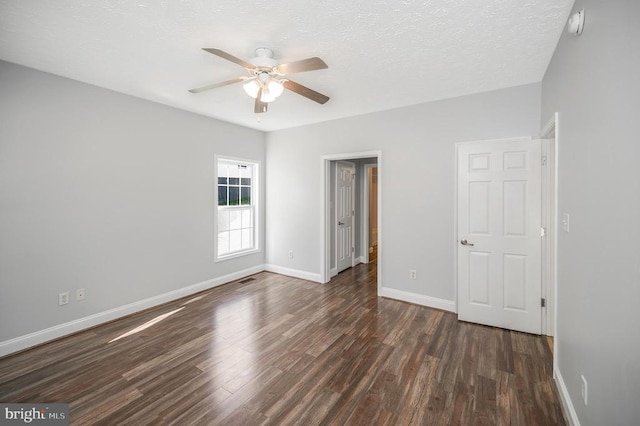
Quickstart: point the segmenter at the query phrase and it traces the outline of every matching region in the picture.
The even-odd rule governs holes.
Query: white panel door
[[[541,141],[503,141],[462,144],[458,146],[458,203],[457,234],[458,315],[460,320],[478,323],[537,334],[541,332]]]
[[[355,243],[354,239],[355,189],[355,163],[339,161],[336,165],[336,198],[335,202],[336,208],[336,265],[337,273],[354,265],[354,261]]]

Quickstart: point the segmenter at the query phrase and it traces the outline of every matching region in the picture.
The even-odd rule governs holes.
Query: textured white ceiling
[[[541,81],[575,0],[369,0],[365,1],[207,0],[0,0],[0,59],[245,126],[268,131],[458,96]],[[241,83],[192,95],[187,89],[244,75],[244,68],[203,51],[202,47],[219,48],[243,59],[252,58],[257,47],[270,47],[281,64],[318,55],[329,65],[328,69],[292,75],[293,80],[332,97],[328,103],[320,105],[288,91],[270,105],[267,114],[253,114],[253,100],[243,93]]]

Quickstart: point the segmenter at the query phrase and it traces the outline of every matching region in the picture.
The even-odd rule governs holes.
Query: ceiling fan
[[[327,68],[327,64],[321,59],[317,57],[309,58],[285,64],[278,64],[273,58],[273,52],[267,48],[256,48],[256,56],[247,62],[219,49],[211,48],[203,48],[203,50],[244,67],[247,71],[248,75],[192,89],[188,92],[196,93],[236,83],[244,82],[243,87],[248,95],[255,99],[254,113],[263,113],[267,111],[268,104],[282,94],[283,90],[287,89],[323,105],[330,99],[326,96],[285,77],[291,74]]]

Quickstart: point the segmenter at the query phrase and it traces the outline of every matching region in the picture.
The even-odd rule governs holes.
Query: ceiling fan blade
[[[248,69],[255,69],[256,66],[248,62],[238,58],[230,54],[219,49],[211,48],[202,48],[206,51],[220,57],[228,60],[235,63]]]
[[[262,88],[260,88],[258,92],[257,96],[255,100],[254,111],[254,113],[263,113],[267,112],[268,104],[269,103],[263,102],[261,101],[262,93]]]
[[[321,59],[317,57],[314,57],[290,63],[284,64],[279,65],[274,68],[277,73],[284,75],[315,70],[328,68],[327,64]]]
[[[330,98],[327,96],[313,90],[293,81],[289,80],[285,80],[283,84],[285,88],[316,102],[322,104],[326,103]]]
[[[233,79],[211,84],[204,86],[188,90],[190,91],[188,92],[194,93],[198,93],[219,87],[236,83],[244,81],[248,79],[248,77],[238,77]]]

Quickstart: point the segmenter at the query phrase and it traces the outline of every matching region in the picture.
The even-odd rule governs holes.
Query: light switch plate
[[[588,386],[586,378],[582,374],[581,376],[581,395],[583,399],[584,405],[588,405]]]
[[[569,213],[564,213],[563,215],[562,224],[564,232],[567,232],[567,234],[570,230],[570,217]]]

